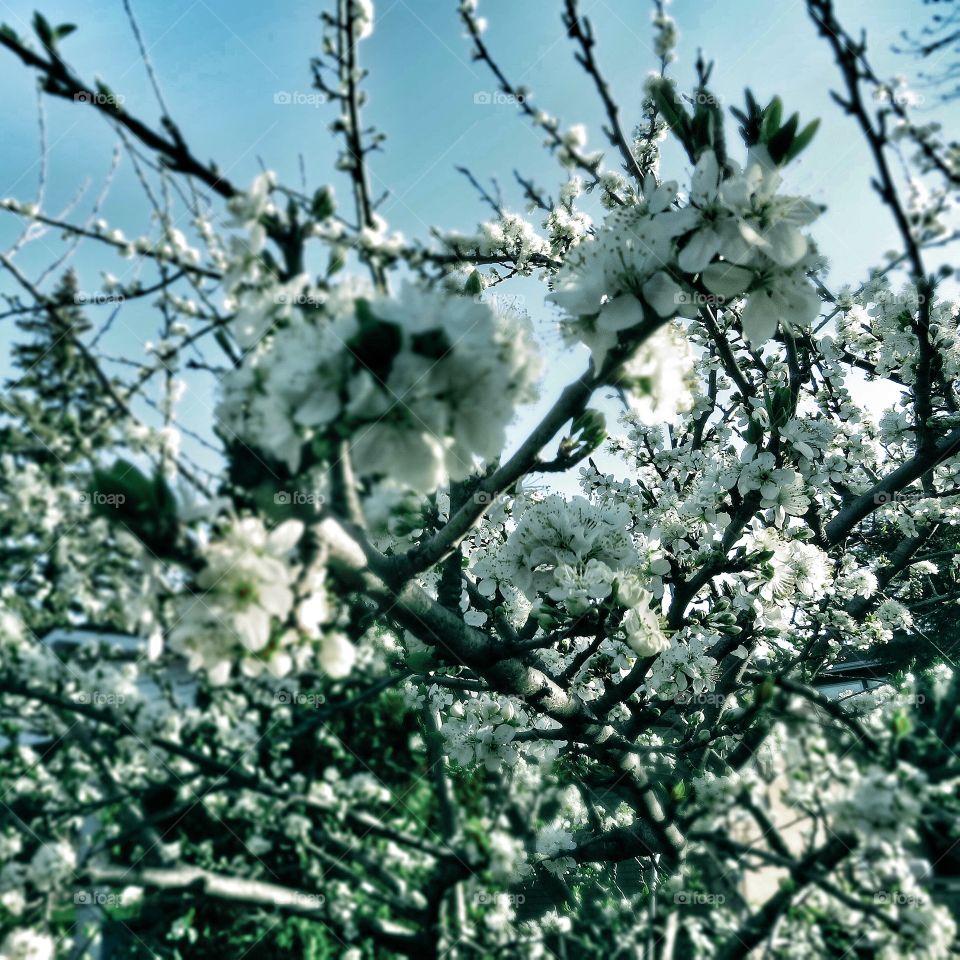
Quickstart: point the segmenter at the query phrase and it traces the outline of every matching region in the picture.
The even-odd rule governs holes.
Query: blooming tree
[[[152,208],[151,227],[132,238],[92,213],[50,213],[39,199],[1,201],[24,231],[0,259],[9,283],[4,314],[20,331],[3,405],[0,499],[4,572],[0,626],[0,957],[303,955],[313,957],[950,957],[956,929],[945,887],[957,868],[959,675],[951,670],[960,550],[960,344],[948,265],[959,155],[934,124],[914,121],[902,81],[882,81],[828,0],[805,3],[838,68],[838,101],[870,151],[873,184],[899,230],[900,248],[845,288],[828,288],[825,257],[809,232],[822,208],[787,189],[791,168],[818,130],[774,100],[723,110],[702,60],[689,93],[669,75],[678,30],[661,1],[653,4],[658,64],[631,132],[610,94],[591,27],[575,0],[560,4],[566,31],[603,111],[607,151],[589,148],[585,127],[563,128],[496,61],[474,0],[458,7],[469,45],[540,135],[562,171],[556,198],[518,175],[528,210],[518,215],[469,176],[494,215],[475,229],[412,242],[389,230],[371,193],[367,161],[383,137],[363,124],[360,51],[376,20],[370,0],[337,0],[312,69],[316,88],[332,105],[353,207],[338,208],[332,188],[294,189],[266,171],[245,189],[196,156],[169,114],[152,127],[101,81],[89,85],[65,59],[70,26],[35,17],[33,39],[3,27],[0,43],[40,77],[43,92],[99,114],[115,132]],[[545,379],[528,316],[501,294],[515,277],[538,279],[578,372],[534,424],[528,408]],[[109,356],[102,339],[117,311],[138,300],[156,310],[162,334],[145,358]],[[885,682],[858,696],[829,696],[823,682],[861,660],[894,662]],[[105,254],[102,295],[86,296],[67,262],[80,244]],[[178,413],[185,388],[209,377],[219,397],[211,424],[188,422]],[[21,250],[44,235],[64,249],[39,277],[22,266]],[[862,377],[886,386],[888,408],[864,403]],[[671,138],[686,159],[675,171],[661,167],[661,144]],[[608,427],[611,396],[626,412]],[[204,468],[187,449],[215,453]]]

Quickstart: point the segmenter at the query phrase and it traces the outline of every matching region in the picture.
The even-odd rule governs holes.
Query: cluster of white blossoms
[[[502,770],[526,770],[529,764],[537,768],[547,765],[557,756],[563,741],[546,738],[515,740],[518,730],[555,730],[554,721],[537,715],[521,700],[500,695],[496,696],[484,691],[454,692],[438,684],[433,684],[426,690],[408,681],[404,692],[409,705],[419,707],[427,703],[441,719],[440,732],[448,755],[464,768],[480,765],[491,771]],[[408,649],[416,646],[407,638]]]
[[[872,846],[899,840],[907,841],[915,839],[915,827],[922,816],[922,801],[926,786],[924,776],[919,772],[905,765],[894,771],[879,767],[863,769],[847,758],[838,767],[841,794],[833,803],[838,827],[856,832],[864,844]]]
[[[442,723],[441,731],[452,759],[465,766],[475,762],[484,764],[488,770],[509,769],[517,763],[518,749],[512,742],[518,728],[512,722],[518,712],[510,701],[499,704],[488,698],[470,698],[455,700],[451,698]]]
[[[572,601],[574,610],[578,609],[586,598],[602,598],[610,595],[617,572],[634,566],[639,558],[629,532],[632,520],[629,509],[622,505],[599,506],[580,496],[567,500],[557,493],[527,506],[502,548],[481,552],[473,567],[481,594],[492,596],[499,582],[511,583],[533,601],[546,594],[561,602]]]
[[[344,304],[338,299],[328,303],[328,314],[321,322],[312,322],[296,311],[290,313],[287,323],[266,340],[259,339],[259,348],[247,356],[244,365],[223,378],[217,416],[228,437],[238,437],[251,446],[284,463],[294,473],[300,468],[303,448],[317,427],[329,424],[342,410],[341,392],[347,343],[357,337],[358,326],[348,294]],[[349,293],[368,294],[367,288],[361,286]]]
[[[517,589],[533,604],[532,611],[545,630],[556,618],[580,617],[601,604],[618,611],[620,643],[624,643],[638,656],[654,656],[671,647],[658,611],[663,593],[661,575],[669,570],[669,563],[660,555],[659,544],[648,541],[631,529],[634,515],[625,503],[598,503],[579,496],[569,500],[557,494],[527,505],[503,543],[494,543],[477,551],[470,569],[477,578],[476,589],[481,597],[509,596]],[[614,647],[606,651],[615,662],[620,658]]]
[[[916,288],[909,284],[895,291],[886,276],[875,276],[854,294],[841,298],[840,303],[844,309],[837,321],[838,335],[848,352],[867,361],[879,377],[893,376],[909,380],[913,378],[919,351],[919,342],[914,329],[922,304]],[[937,351],[946,378],[951,381],[960,374],[960,339],[956,335],[958,305],[945,299],[933,301],[925,306],[930,315],[925,335]]]
[[[689,411],[694,403],[692,368],[692,353],[688,339],[676,323],[668,323],[648,337],[622,366],[617,376],[618,385],[624,388],[630,408],[640,420],[647,423],[674,422],[678,414]]]
[[[628,646],[639,656],[646,657],[655,656],[671,648],[671,643],[663,629],[661,620],[654,607],[654,596],[637,576],[629,574],[617,579],[617,600],[628,609],[621,624]]]
[[[0,960],[54,960],[56,949],[54,941],[49,935],[26,928],[18,928],[9,932],[0,945]]]
[[[801,540],[782,538],[772,529],[762,529],[753,532],[749,538],[752,550],[769,552],[770,558],[759,567],[750,583],[751,590],[755,590],[760,600],[775,606],[794,599],[817,601],[824,596],[832,581],[831,565],[828,557],[819,547]]]
[[[712,149],[703,152],[693,172],[688,202],[681,204],[676,182],[657,183],[652,174],[645,178],[642,202],[614,210],[592,237],[575,248],[558,272],[550,299],[565,312],[567,334],[591,347],[597,369],[624,331],[676,317],[695,317],[703,304],[730,306],[743,299],[741,319],[745,335],[757,347],[775,335],[778,321],[789,327],[806,327],[819,312],[819,297],[806,275],[818,261],[801,229],[817,216],[819,209],[804,198],[777,194],[782,177],[763,147],[753,147],[744,169],[731,162],[721,165]]]
[[[928,813],[942,803],[941,790],[955,792],[955,785],[932,785],[922,771],[904,762],[865,763],[838,754],[811,716],[804,723],[777,726],[759,753],[768,783],[773,770],[782,776],[781,801],[802,819],[805,810],[824,810],[831,833],[856,835],[856,849],[845,867],[852,889],[870,893],[865,910],[881,911],[893,923],[865,931],[861,942],[870,945],[871,955],[892,960],[909,957],[943,960],[952,955],[951,945],[957,932],[950,910],[934,900],[927,885],[935,870],[917,837]],[[911,677],[900,691],[878,689],[871,701],[851,700],[844,708],[856,712],[874,736],[884,739],[893,747],[892,720],[917,698]],[[792,927],[800,937],[795,950],[782,954],[791,957],[823,956],[829,953],[815,927],[800,922]],[[816,908],[829,911],[842,926],[858,916],[856,907],[817,895]],[[799,699],[794,706],[795,716],[806,716],[807,704]],[[815,933],[814,948],[807,937]],[[788,775],[802,769],[803,775]]]
[[[505,210],[494,220],[481,222],[474,233],[466,234],[459,231],[449,231],[440,235],[442,249],[461,254],[474,253],[481,257],[498,257],[510,261],[522,275],[528,275],[542,258],[551,255],[551,243],[538,234],[534,225],[518,214]],[[566,235],[571,239],[583,234],[589,227],[589,222],[574,214],[562,215],[559,211],[556,218],[550,217],[546,222],[560,236]]]
[[[894,631],[911,629],[914,624],[913,617],[909,610],[901,603],[893,599],[887,599],[879,603],[872,616],[887,638],[892,638]]]
[[[326,297],[326,309],[298,314],[259,343],[240,369],[225,378],[218,414],[225,431],[298,471],[302,465],[304,446],[310,443],[315,457],[322,460],[341,439],[349,439],[354,469],[361,477],[386,477],[420,492],[430,492],[450,479],[462,479],[473,472],[478,462],[497,457],[505,444],[505,431],[518,405],[533,398],[538,368],[525,319],[515,313],[501,314],[491,305],[469,296],[449,294],[406,283],[397,296],[354,297],[351,290]]]
[[[661,699],[683,699],[683,696],[702,695],[712,691],[718,675],[717,661],[711,654],[720,637],[687,630],[665,649],[654,663],[643,688]]]
[[[787,326],[805,327],[816,317],[820,306],[819,296],[805,275],[817,259],[811,254],[810,245],[800,228],[812,222],[821,211],[806,198],[776,194],[783,179],[763,147],[752,148],[745,170],[732,165],[730,174],[723,173],[712,150],[703,153],[693,173],[689,205],[698,212],[698,225],[678,255],[678,267],[688,274],[700,273],[704,286],[724,304],[742,296],[746,301],[740,316],[745,335],[757,347],[775,335],[778,321]]]
[[[8,915],[16,917],[21,916],[27,908],[32,892],[45,893],[55,889],[73,876],[77,863],[77,855],[72,845],[63,839],[39,844],[28,862],[18,858],[24,848],[20,835],[13,833],[0,836],[0,859],[3,863],[0,873],[0,906]]]
[[[743,496],[752,491],[759,491],[761,508],[770,510],[776,527],[782,526],[788,517],[799,517],[804,515],[810,504],[801,475],[794,469],[787,467],[777,467],[774,455],[768,452],[763,452],[744,463],[736,486]]]
[[[304,669],[318,643],[320,664],[331,677],[345,676],[353,665],[355,649],[339,632],[320,629],[330,616],[321,572],[313,572],[304,579],[291,556],[304,531],[302,522],[291,520],[268,532],[260,518],[235,519],[221,536],[202,543],[199,551],[204,564],[196,579],[196,591],[179,598],[176,605],[177,621],[168,638],[171,647],[186,656],[191,670],[204,669],[212,684],[225,684],[237,664],[244,675],[254,677],[266,671],[277,678]],[[305,583],[308,593],[298,597],[297,591]]]
[[[562,856],[564,852],[573,850],[577,847],[572,834],[569,830],[553,825],[548,825],[539,830],[536,837],[536,853],[545,859],[554,860]],[[574,862],[570,859],[568,865],[572,867]]]
[[[77,864],[76,852],[68,842],[60,840],[50,843],[42,843],[35,852],[26,870],[26,878],[39,890],[51,890],[61,883],[64,879],[71,876]]]

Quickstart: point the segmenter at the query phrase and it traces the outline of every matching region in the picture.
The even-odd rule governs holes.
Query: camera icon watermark
[[[921,906],[927,902],[924,896],[917,894],[909,894],[894,890],[881,890],[874,893],[874,904],[876,905]]]
[[[677,692],[672,701],[678,705],[698,707],[713,706],[719,706],[723,704],[725,700],[724,696],[720,694],[709,692],[696,692],[689,690]]]
[[[711,906],[724,904],[726,899],[725,895],[708,893],[700,891],[678,891],[674,893],[673,902],[677,905],[707,905]]]
[[[81,91],[74,94],[74,101],[80,103],[85,103],[102,106],[104,105],[118,107],[124,103],[125,99],[123,95],[98,91]]]
[[[316,506],[322,506],[325,502],[325,497],[321,494],[312,491],[294,490],[283,490],[275,493],[273,498],[276,505],[285,506],[301,506],[305,505]]]
[[[102,507],[111,507],[115,508],[123,505],[126,501],[126,496],[123,494],[108,494],[96,491],[80,493],[77,496],[79,503]]]
[[[491,905],[500,903],[504,903],[514,906],[523,905],[526,901],[526,896],[521,893],[516,894],[483,889],[477,891],[474,896],[474,902],[480,905]]]
[[[325,904],[326,900],[325,896],[321,894],[314,894],[296,893],[293,898],[294,904],[301,909],[313,910],[321,908]]]
[[[325,301],[324,297],[317,293],[306,293],[292,294],[284,292],[279,292],[274,295],[273,300],[275,304],[286,306],[305,306],[318,307],[322,306]]]
[[[123,694],[107,693],[97,690],[91,691],[79,691],[73,694],[72,699],[74,703],[82,705],[96,706],[100,707],[105,706],[116,706],[123,705],[126,701],[126,696]]]
[[[677,306],[690,306],[701,307],[705,306],[714,307],[722,307],[728,299],[720,295],[698,291],[690,291],[680,290],[674,297],[674,301]]]
[[[911,90],[895,89],[888,87],[879,87],[873,91],[873,100],[880,105],[892,105],[897,107],[906,108],[921,106],[925,101],[924,95]]]
[[[484,91],[478,91],[473,94],[473,102],[475,105],[514,106],[524,103],[526,98],[523,94],[509,94],[499,90],[491,91],[482,90]]]
[[[122,303],[126,300],[125,295],[117,293],[95,292],[90,293],[86,292],[77,292],[73,297],[74,304],[79,305],[96,305]]]
[[[307,92],[296,90],[282,90],[273,92],[273,101],[274,105],[285,105],[318,107],[324,105],[328,102],[326,94],[315,91]]]
[[[281,689],[276,692],[275,697],[276,702],[283,705],[320,707],[326,703],[326,697],[322,694]]]
[[[121,906],[129,904],[132,898],[121,893],[109,893],[98,890],[79,890],[74,893],[74,904],[80,906]]]
[[[473,503],[486,509],[497,504],[504,504],[508,503],[510,499],[508,495],[504,494],[498,494],[483,490],[475,490],[472,496]]]

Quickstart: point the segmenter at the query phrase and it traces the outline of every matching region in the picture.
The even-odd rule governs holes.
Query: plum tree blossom
[[[304,319],[274,331],[260,349],[248,354],[246,364],[226,378],[219,416],[229,433],[298,472],[303,462],[303,446],[310,443],[313,463],[326,458],[344,441],[349,442],[354,467],[361,476],[385,476],[427,493],[451,479],[461,479],[473,471],[475,457],[486,461],[500,453],[516,404],[529,398],[537,364],[516,323],[512,324],[485,301],[418,288],[407,283],[397,297],[363,298],[350,289],[330,293],[326,318],[314,323]]]
[[[724,109],[702,57],[687,90],[677,44],[683,28],[662,0],[650,4],[653,60],[634,117],[615,98],[602,62],[603,42],[576,0],[559,3],[563,31],[600,110],[600,125],[551,113],[550,97],[513,82],[476,0],[452,4],[476,66],[490,70],[492,92],[530,124],[553,166],[500,181],[458,168],[488,211],[476,223],[438,225],[417,239],[396,231],[374,189],[385,135],[363,113],[384,78],[362,66],[368,41],[390,43],[388,13],[367,0],[335,0],[323,14],[312,78],[340,152],[326,183],[288,182],[276,172],[202,160],[167,109],[130,3],[123,5],[162,107],[162,120],[70,65],[71,25],[34,17],[31,38],[4,26],[0,45],[41,79],[41,92],[106,121],[144,194],[144,223],[113,224],[101,202],[52,211],[45,190],[0,201],[15,238],[0,254],[12,340],[2,406],[0,644],[0,958],[375,957],[928,958],[955,956],[958,787],[960,496],[960,344],[953,267],[959,153],[931,124],[918,122],[906,79],[879,76],[861,34],[840,21],[831,0],[805,0],[812,33],[836,61],[834,100],[872,165],[864,174],[896,231],[897,250],[874,250],[867,275],[835,278],[817,204],[793,187],[819,121],[790,114],[781,96]],[[155,322],[134,353],[114,321]],[[63,246],[41,270],[28,254]]]
[[[200,546],[199,551],[204,565],[196,578],[197,593],[180,598],[176,625],[170,635],[170,644],[185,653],[194,669],[204,668],[213,683],[225,682],[238,655],[244,671],[256,673],[264,662],[280,676],[290,671],[292,661],[275,637],[276,625],[284,623],[293,609],[296,569],[285,561],[304,532],[300,521],[290,520],[268,533],[259,518],[247,517],[232,523],[221,537]]]

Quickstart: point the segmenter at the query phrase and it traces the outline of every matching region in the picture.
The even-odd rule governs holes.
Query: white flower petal
[[[681,269],[688,273],[697,273],[702,271],[720,251],[721,245],[721,237],[711,225],[703,225],[689,239],[686,245],[678,255],[677,262]]]
[[[784,221],[775,224],[763,233],[767,243],[764,252],[779,265],[783,267],[789,267],[795,264],[806,254],[808,247],[807,240],[797,228]]]
[[[704,284],[710,292],[725,299],[732,299],[743,293],[754,279],[754,274],[748,269],[725,262],[712,263],[703,273],[702,278]]]
[[[270,553],[281,556],[290,552],[302,536],[304,529],[304,524],[298,520],[288,520],[281,524],[268,535],[267,542],[267,548]]]
[[[677,313],[678,305],[682,296],[682,288],[670,275],[663,271],[658,271],[644,284],[642,289],[645,300],[655,311],[658,315],[665,318],[673,316]]]
[[[644,317],[641,303],[631,294],[624,294],[604,304],[596,323],[598,329],[611,332],[617,332],[634,326],[640,323]]]
[[[707,150],[700,157],[693,172],[691,180],[691,197],[695,203],[712,200],[716,195],[719,179],[719,166],[713,150]]]
[[[322,668],[331,678],[339,679],[347,676],[351,671],[356,659],[356,649],[342,633],[335,632],[324,635],[319,661]]]
[[[778,322],[778,312],[775,304],[766,291],[758,291],[751,295],[741,314],[741,321],[744,334],[750,344],[755,347],[760,346],[775,335]]]

